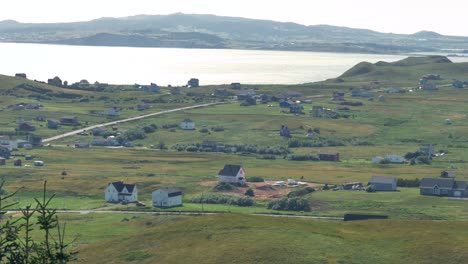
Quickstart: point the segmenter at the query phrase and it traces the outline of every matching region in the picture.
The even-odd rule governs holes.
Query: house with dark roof
[[[182,190],[178,188],[164,188],[156,190],[152,194],[152,202],[154,207],[169,207],[182,206]]]
[[[36,129],[35,125],[25,122],[20,124],[19,123],[18,130],[23,131],[35,131]]]
[[[75,116],[64,116],[60,118],[60,124],[63,125],[68,125],[73,126],[78,125],[78,118]]]
[[[117,203],[122,202],[126,203],[137,202],[138,200],[138,196],[136,184],[126,184],[122,181],[117,181],[119,182],[113,182],[108,184],[107,188],[105,190],[105,200],[106,202]]]
[[[423,178],[420,183],[420,194],[423,195],[438,196],[461,197],[468,197],[468,182],[464,181],[457,181],[453,178],[448,179],[438,178]]]
[[[397,189],[397,179],[393,177],[385,176],[373,176],[368,184],[373,186],[373,190],[378,191],[396,191]]]
[[[218,176],[219,183],[230,183],[240,185],[245,185],[246,183],[246,177],[245,170],[239,165],[233,165],[227,164],[229,165],[225,165],[223,169],[219,171]]]
[[[195,130],[195,122],[190,119],[184,119],[180,124],[180,128],[184,130]]]
[[[303,106],[299,104],[293,103],[295,104],[291,104],[289,108],[290,109],[290,113],[294,113],[299,114],[303,113]]]

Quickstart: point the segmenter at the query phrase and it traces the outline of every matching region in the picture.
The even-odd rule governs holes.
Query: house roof
[[[158,189],[161,190],[167,193],[169,197],[172,197],[182,195],[182,190],[179,188],[172,187],[168,187],[166,188]]]
[[[193,122],[191,119],[184,119],[183,122],[188,123]]]
[[[223,169],[219,171],[219,175],[225,176],[229,176],[236,177],[239,171],[242,167],[239,165],[233,165],[227,164],[229,165],[225,165]]]
[[[454,183],[455,183],[454,179],[450,179],[432,178],[424,178],[421,180],[420,187],[421,188],[433,188],[437,185],[439,189],[451,189],[454,187]]]
[[[468,186],[468,182],[464,181],[455,181],[455,183],[453,189],[456,190],[466,190]]]
[[[392,183],[396,181],[396,179],[394,177],[386,176],[372,176],[370,183],[390,184],[394,184]]]
[[[121,181],[117,182],[113,182],[109,184],[112,184],[119,193],[122,192],[125,187],[126,187],[127,191],[131,193],[133,192],[135,185],[136,184],[125,184]]]

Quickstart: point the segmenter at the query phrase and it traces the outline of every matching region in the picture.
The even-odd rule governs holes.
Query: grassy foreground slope
[[[394,263],[398,260],[404,263],[463,263],[468,256],[468,245],[464,243],[468,234],[468,222],[398,221],[396,220],[347,222],[329,222],[300,219],[281,218],[258,216],[224,215],[202,216],[148,216],[106,215],[68,215],[72,227],[69,231],[69,235],[81,234],[77,241],[80,252],[78,263],[244,263]]]

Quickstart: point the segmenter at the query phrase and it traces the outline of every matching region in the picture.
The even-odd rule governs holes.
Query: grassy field
[[[415,221],[391,220],[344,222],[333,222],[299,219],[235,215],[193,216],[111,215],[99,214],[73,215],[61,215],[68,223],[68,238],[78,238],[74,245],[80,252],[77,263],[211,263],[391,263],[402,259],[406,263],[422,264],[442,261],[446,263],[463,263],[467,256],[468,248],[465,243],[468,227],[466,221]]]

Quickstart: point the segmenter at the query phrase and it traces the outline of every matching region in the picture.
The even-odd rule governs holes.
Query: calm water
[[[253,84],[294,84],[318,81],[338,76],[354,65],[362,61],[375,62],[382,60],[391,62],[406,57],[395,55],[381,55],[305,52],[229,50],[178,49],[158,48],[101,47],[0,43],[0,74],[11,75],[24,71],[30,79],[44,80],[57,76],[70,83],[85,79],[91,82],[97,81],[115,84],[148,84],[152,82],[162,85],[183,85],[191,78],[199,78],[201,84],[227,84],[233,82],[237,82]]]

